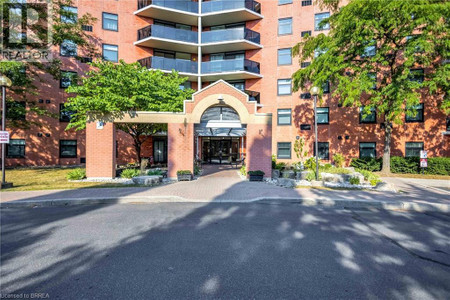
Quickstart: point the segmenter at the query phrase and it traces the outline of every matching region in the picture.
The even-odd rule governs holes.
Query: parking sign
[[[422,159],[426,159],[427,157],[427,150],[421,150],[420,153],[420,158]]]
[[[0,144],[8,144],[9,142],[9,132],[5,131],[0,131]]]

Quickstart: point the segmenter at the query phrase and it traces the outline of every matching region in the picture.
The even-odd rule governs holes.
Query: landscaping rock
[[[383,182],[379,182],[375,187],[374,189],[378,191],[384,191],[393,192],[397,192],[397,191],[394,185],[389,183]]]
[[[302,172],[297,172],[296,175],[296,179],[300,181],[301,180],[306,180],[307,175],[312,172],[308,171],[300,171]]]
[[[323,181],[319,181],[313,180],[311,182],[311,186],[316,187],[323,187],[324,185]]]
[[[151,176],[141,176],[133,177],[132,179],[135,184],[144,185],[153,185],[158,184],[162,182],[163,176],[157,175],[153,175]]]
[[[364,177],[361,173],[357,172],[355,172],[351,174],[350,173],[351,177],[358,177],[360,181],[360,183],[363,183],[365,179],[364,178]]]
[[[349,181],[352,176],[351,174],[335,174],[322,172],[321,175],[323,181],[326,182],[342,183],[349,182]]]
[[[276,179],[280,177],[280,170],[272,170],[272,178]]]
[[[355,173],[355,168],[353,167],[346,167],[343,169],[346,169],[353,173],[354,171]]]
[[[294,179],[295,177],[295,171],[291,170],[284,170],[286,171],[282,171],[281,174],[282,176],[281,177],[290,179]]]
[[[296,187],[296,183],[295,180],[287,178],[278,178],[277,181],[277,185],[280,186],[288,188],[292,188]]]

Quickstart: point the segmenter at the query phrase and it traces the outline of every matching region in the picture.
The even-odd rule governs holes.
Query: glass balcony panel
[[[193,31],[169,27],[158,25],[151,25],[138,30],[138,40],[144,39],[151,36],[154,37],[167,39],[180,41],[193,43],[197,43],[198,39],[198,33]]]
[[[150,5],[154,5],[163,7],[173,9],[189,12],[194,13],[198,13],[198,2],[189,1],[183,0],[138,0],[138,9],[141,9],[145,7]]]
[[[256,32],[246,28],[233,28],[229,29],[208,31],[202,33],[202,43],[210,43],[221,42],[226,41],[241,40],[245,39],[255,43],[260,43],[260,34]]]
[[[161,57],[153,56],[154,57],[149,57],[142,59],[138,61],[141,65],[148,68],[157,69],[168,71],[174,70],[179,72],[186,73],[191,73],[195,74],[198,73],[198,67],[197,62],[181,59],[173,59]]]
[[[250,0],[235,0],[231,1],[227,0],[217,0],[211,1],[202,2],[202,13],[209,13],[229,10],[240,9],[246,8],[255,12],[260,13],[260,5],[258,2]]]
[[[227,60],[218,60],[214,61],[202,62],[202,74],[220,73],[231,72],[246,71],[259,74],[260,72],[259,67],[259,63],[254,62],[246,59],[231,59]]]

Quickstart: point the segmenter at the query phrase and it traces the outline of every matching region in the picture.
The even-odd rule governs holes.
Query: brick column
[[[247,171],[252,171],[261,170],[265,173],[265,177],[271,177],[271,166],[272,144],[272,131],[271,124],[247,124],[246,151],[246,165]]]
[[[99,178],[114,178],[116,170],[116,131],[113,123],[105,123],[102,129],[97,129],[97,122],[89,122],[86,127],[86,172],[88,178],[96,177]]]
[[[193,174],[194,160],[194,125],[190,124],[176,123],[168,123],[168,178],[176,178],[176,172],[179,170],[190,170]]]

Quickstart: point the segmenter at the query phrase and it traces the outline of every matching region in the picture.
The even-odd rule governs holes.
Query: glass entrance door
[[[226,164],[230,162],[230,160],[235,161],[238,157],[239,153],[239,140],[229,139],[208,139],[210,140],[205,139],[203,142],[203,151],[202,149],[203,157],[203,161],[207,163],[216,164]]]

